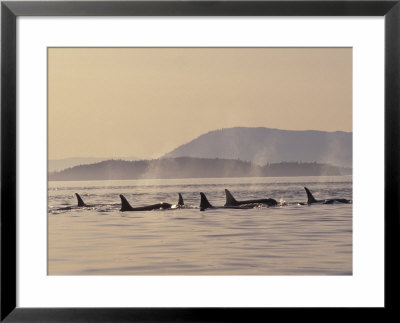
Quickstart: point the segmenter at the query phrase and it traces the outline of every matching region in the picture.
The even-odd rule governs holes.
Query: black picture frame
[[[16,306],[17,293],[16,270],[16,219],[17,215],[16,140],[17,133],[16,116],[16,44],[17,40],[16,19],[20,16],[384,16],[385,20],[385,186],[385,307],[367,311],[369,319],[374,312],[382,319],[383,314],[392,314],[398,308],[397,297],[399,282],[399,267],[397,263],[399,252],[399,233],[400,229],[399,208],[400,201],[399,188],[399,158],[400,60],[400,0],[390,1],[385,0],[373,1],[326,1],[322,0],[306,1],[265,1],[65,1],[26,1],[2,1],[1,6],[1,282],[1,322],[144,322],[205,322],[237,321],[246,316],[245,322],[272,315],[280,315],[279,320],[286,318],[286,312],[290,315],[295,311],[302,315],[308,309],[290,308],[105,308],[20,308]],[[340,310],[345,310],[347,315],[351,314],[349,309],[314,309],[313,317],[321,319],[320,315],[332,317]]]

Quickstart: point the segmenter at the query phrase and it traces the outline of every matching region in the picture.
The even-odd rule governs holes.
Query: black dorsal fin
[[[132,207],[124,196],[121,193],[120,197],[121,201],[121,207],[120,211],[128,211],[133,209]]]
[[[82,207],[86,206],[86,205],[81,197],[78,193],[75,193],[75,194],[77,198],[78,203],[78,207]]]
[[[207,208],[211,208],[212,206],[208,200],[204,193],[201,192],[200,195],[201,195],[200,210],[205,210]]]
[[[312,194],[307,187],[304,187],[305,190],[307,194],[308,199],[307,203],[309,204],[317,202],[317,201],[313,196]]]
[[[178,205],[183,206],[184,205],[184,201],[182,196],[181,193],[178,193],[179,196]]]
[[[233,196],[228,189],[225,189],[226,197],[226,201],[225,206],[233,206],[238,205],[238,202],[237,201]]]

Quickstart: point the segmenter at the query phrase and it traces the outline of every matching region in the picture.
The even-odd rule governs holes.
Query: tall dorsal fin
[[[230,192],[229,190],[225,189],[226,197],[226,201],[225,206],[233,206],[238,204],[237,200],[236,200]]]
[[[204,193],[201,192],[200,194],[201,196],[200,209],[201,211],[206,209],[207,208],[211,208],[212,206],[208,200]]]
[[[317,202],[317,201],[313,196],[312,194],[307,187],[304,187],[305,190],[307,194],[308,199],[307,203],[309,204]]]
[[[124,196],[121,193],[120,197],[121,201],[121,207],[120,211],[128,211],[133,209],[132,207]]]
[[[81,197],[78,193],[75,193],[75,194],[77,198],[78,203],[78,207],[82,207],[86,206],[86,205]]]
[[[184,204],[183,198],[181,194],[182,193],[178,193],[179,197],[178,204],[179,205],[183,206]]]

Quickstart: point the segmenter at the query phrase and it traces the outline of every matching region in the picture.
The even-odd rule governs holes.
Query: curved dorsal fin
[[[178,193],[179,197],[178,204],[179,205],[183,206],[184,204],[183,198],[181,194],[182,193]]]
[[[86,205],[81,197],[78,193],[75,193],[75,194],[77,198],[78,203],[78,207],[82,207],[86,206]]]
[[[317,202],[317,201],[313,196],[312,194],[307,187],[304,187],[305,190],[307,194],[308,199],[307,203],[309,204]]]
[[[120,197],[121,201],[121,207],[120,211],[128,211],[133,209],[132,207],[124,196],[121,193]]]
[[[238,204],[237,200],[236,200],[230,192],[229,190],[225,189],[226,197],[226,201],[225,206],[233,206]]]
[[[211,208],[212,206],[208,200],[204,193],[201,192],[200,195],[201,195],[200,210],[203,210],[207,208]]]

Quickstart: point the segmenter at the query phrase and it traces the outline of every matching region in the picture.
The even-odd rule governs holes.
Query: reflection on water
[[[352,204],[317,205],[297,205],[296,202],[305,202],[307,198],[303,186],[309,187],[316,199],[333,198],[352,198],[352,176],[342,177],[242,178],[116,181],[70,182],[49,182],[48,247],[48,274],[53,275],[352,275]],[[289,205],[274,207],[258,207],[254,209],[218,209],[201,212],[199,208],[200,198],[199,192],[203,191],[214,206],[222,206],[225,202],[225,187],[239,200],[270,197]],[[133,207],[161,202],[178,203],[178,193],[182,193],[185,203],[191,207],[183,209],[130,212],[120,212],[119,194],[124,194]],[[76,191],[90,207],[77,209]]]

